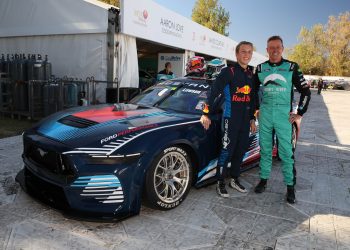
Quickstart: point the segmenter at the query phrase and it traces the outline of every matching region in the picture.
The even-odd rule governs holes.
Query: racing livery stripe
[[[93,176],[82,176],[78,178],[81,179],[88,179],[95,178],[93,179],[101,178],[99,179],[104,178],[111,178],[115,179],[115,176],[110,177],[112,176],[110,175],[100,175],[96,176],[97,175]]]
[[[126,140],[124,140],[119,144],[118,145],[112,142],[110,143],[108,148],[104,147],[98,148],[76,148],[75,150],[63,152],[63,154],[79,154],[83,153],[90,154],[94,154],[95,157],[99,155],[110,157],[110,155],[120,148],[122,147],[133,140],[145,134],[158,130],[166,128],[179,126],[198,123],[201,122],[198,120],[194,120],[196,121],[192,121],[174,124],[158,127],[153,128],[137,134],[133,136],[128,138],[123,138]],[[126,155],[129,156],[133,156],[134,154],[130,155]]]
[[[92,184],[88,183],[86,184],[73,184],[70,186],[75,187],[120,187],[120,184],[106,183],[102,183]]]
[[[148,113],[131,116],[124,118],[117,118],[113,120],[106,121],[83,129],[78,128],[69,126],[61,123],[57,121],[53,120],[41,125],[38,129],[38,132],[46,136],[47,137],[61,141],[65,141],[70,140],[74,138],[80,138],[85,136],[89,136],[92,133],[97,129],[114,124],[118,124],[136,119],[147,117],[170,116],[173,114],[163,111],[159,111],[155,112]]]
[[[97,200],[101,203],[120,203],[124,202],[124,196],[122,187],[120,182],[118,178],[114,175],[96,175],[94,176],[82,176],[77,178],[71,185],[71,187],[76,188],[81,191],[80,196],[86,197],[90,197]]]
[[[82,118],[100,123],[117,119],[126,118],[138,115],[144,115],[148,113],[150,111],[146,110],[125,110],[127,111],[122,110],[118,111],[114,110],[116,106],[110,106],[101,108],[82,111],[73,114],[73,116],[77,117]]]
[[[218,161],[218,159],[216,158],[212,160],[211,160],[207,166],[198,173],[198,177],[201,177],[208,172],[213,169],[216,168]]]
[[[116,150],[120,148],[134,139],[135,139],[144,134],[145,134],[158,130],[166,128],[178,126],[192,124],[201,122],[199,120],[195,120],[195,121],[181,123],[175,124],[159,127],[154,128],[146,131],[142,132],[139,134],[133,137],[119,145],[109,153],[106,154],[109,155],[116,151]]]
[[[213,169],[212,169],[198,181],[198,183],[208,179],[215,176],[217,173],[217,169],[215,168]]]
[[[122,194],[123,193],[122,191],[118,191],[118,189],[105,189],[89,190],[85,190],[84,188],[83,193],[91,193],[106,192],[112,192],[116,191],[118,194]]]

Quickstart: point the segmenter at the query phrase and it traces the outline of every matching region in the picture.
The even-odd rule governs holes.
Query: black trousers
[[[241,166],[244,155],[248,147],[249,140],[250,122],[247,118],[242,121],[238,121],[231,118],[224,117],[223,121],[222,142],[222,148],[218,160],[218,164],[217,177],[219,181],[223,181],[227,174],[227,166],[230,161],[231,165],[229,173],[231,178],[238,178],[240,175]]]

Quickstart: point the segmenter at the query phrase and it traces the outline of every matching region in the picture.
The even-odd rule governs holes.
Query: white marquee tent
[[[85,80],[88,77],[92,76],[96,79],[106,81],[108,73],[108,65],[119,63],[124,67],[115,67],[110,71],[114,76],[109,80],[113,81],[118,74],[121,87],[138,87],[138,66],[134,63],[137,58],[137,54],[135,38],[113,33],[121,45],[119,51],[121,56],[117,57],[117,50],[108,51],[108,33],[110,13],[109,9],[114,6],[91,0],[2,0],[0,3],[0,53],[6,54],[25,53],[47,55],[52,63],[53,74],[58,77],[68,76]],[[100,101],[104,101],[105,95],[103,89],[107,85],[97,85],[97,97]],[[127,74],[116,71],[127,70]],[[113,60],[108,60],[110,54]],[[129,62],[134,58],[133,63]]]
[[[228,38],[220,35],[188,19],[149,0],[140,1],[136,0],[122,0],[120,24],[118,28],[119,20],[113,6],[94,0],[0,0],[0,53],[7,54],[24,53],[48,55],[52,65],[53,74],[58,77],[68,76],[84,79],[90,76],[103,81],[113,81],[117,79],[122,87],[138,87],[138,72],[136,38],[140,38],[161,44],[201,53],[208,51],[209,55],[223,57],[228,54],[224,50],[230,49],[228,60],[232,60],[233,48],[238,43]],[[160,8],[169,20],[177,20],[176,26],[186,30],[181,31],[182,40],[169,39],[168,34],[176,35],[179,30],[172,31],[170,26],[156,27],[160,23],[155,18],[165,19],[152,13],[159,13],[155,8]],[[189,36],[200,38],[200,30],[204,32],[202,36],[207,37],[208,44],[212,43],[208,50],[204,48],[200,40],[198,46],[194,43],[187,47]],[[151,33],[149,29],[141,30],[132,24],[147,16],[140,17],[138,13],[150,13],[148,20],[140,20],[150,23]],[[256,65],[267,59],[263,56],[255,53],[251,64]],[[98,89],[98,98],[103,102],[105,97],[104,89]],[[191,28],[196,30],[197,34],[185,32]],[[221,51],[216,55],[215,49],[221,46]],[[160,29],[160,34],[155,35]],[[154,34],[151,37],[146,34]]]
[[[93,75],[97,78],[102,79],[106,77],[107,37],[106,38],[108,13],[109,6],[96,1],[46,0],[2,0],[0,3],[0,53],[12,54],[19,53],[48,54],[50,59],[53,63],[53,73],[58,76],[62,76],[67,75],[82,78]]]

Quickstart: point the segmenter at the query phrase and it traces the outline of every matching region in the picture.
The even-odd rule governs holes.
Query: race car
[[[23,133],[24,150],[23,155],[24,167],[16,178],[27,192],[41,200],[74,216],[93,218],[122,218],[139,213],[142,200],[150,207],[162,210],[168,210],[178,206],[183,202],[192,186],[200,187],[216,181],[216,166],[221,143],[220,139],[222,112],[219,103],[212,117],[212,125],[206,131],[199,121],[202,112],[203,104],[206,100],[213,81],[203,78],[180,78],[162,82],[144,91],[126,104],[108,104],[74,108],[53,114]],[[255,133],[250,135],[250,145],[244,157],[242,171],[256,166],[259,155],[259,135]]]

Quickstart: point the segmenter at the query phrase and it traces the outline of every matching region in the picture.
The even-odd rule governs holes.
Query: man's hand
[[[258,109],[257,111],[256,109],[255,115],[256,119],[259,119],[259,114],[260,114]]]
[[[298,115],[299,114],[290,113],[290,117],[289,120],[292,125],[293,123],[302,119],[302,116]]]
[[[208,130],[211,124],[211,122],[210,118],[206,115],[202,115],[200,119],[201,124],[203,125],[204,129]]]
[[[257,131],[257,127],[255,123],[255,121],[253,118],[250,122],[250,131],[251,133],[255,133]]]

